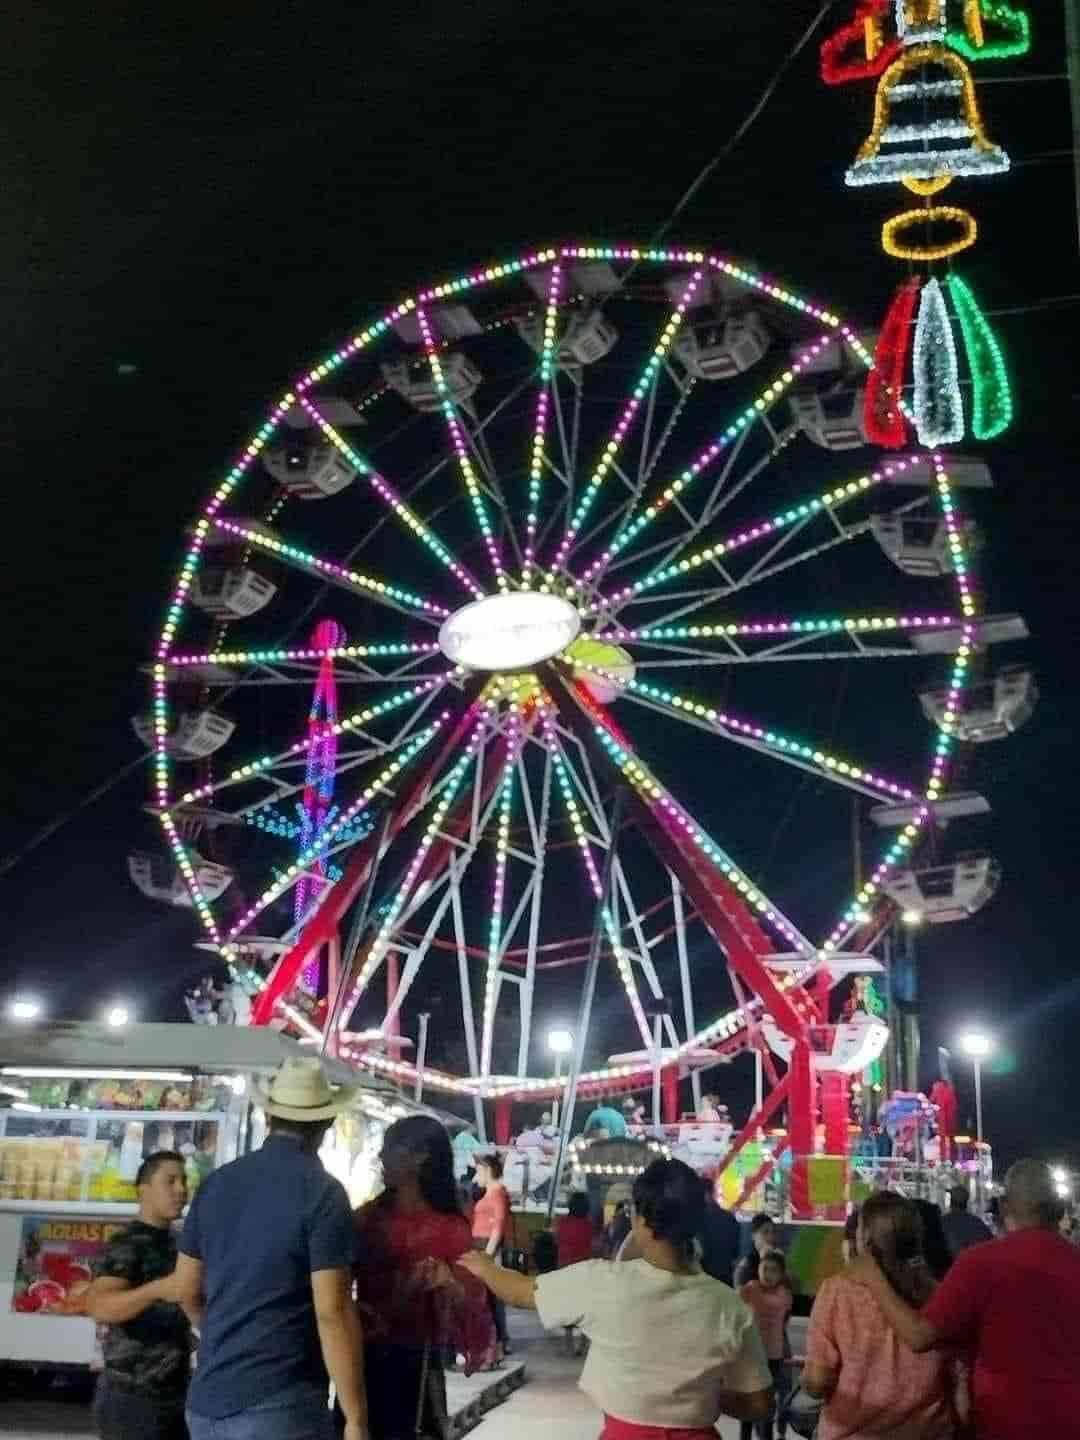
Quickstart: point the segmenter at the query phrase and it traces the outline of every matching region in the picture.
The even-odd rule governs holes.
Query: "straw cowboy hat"
[[[271,1116],[293,1121],[318,1121],[334,1117],[351,1103],[360,1088],[329,1084],[319,1059],[312,1057],[290,1057],[285,1059],[267,1087],[260,1080],[253,1078],[251,1084],[253,1102]]]

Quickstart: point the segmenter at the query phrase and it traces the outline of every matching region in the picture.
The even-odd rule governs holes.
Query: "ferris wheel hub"
[[[576,639],[581,627],[580,617],[574,606],[560,596],[531,591],[495,594],[467,604],[448,618],[439,630],[439,644],[445,656],[454,663],[475,671],[490,672],[509,672],[525,670],[560,653]]]

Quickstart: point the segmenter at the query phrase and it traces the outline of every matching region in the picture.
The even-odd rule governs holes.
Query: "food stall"
[[[249,1102],[247,1076],[272,1073],[286,1056],[306,1052],[294,1041],[268,1028],[148,1024],[111,1029],[102,1024],[57,1023],[0,1027],[0,1362],[50,1366],[94,1366],[96,1353],[95,1328],[83,1310],[94,1261],[114,1233],[136,1213],[135,1175],[145,1156],[161,1148],[183,1154],[191,1194],[215,1168],[262,1142],[264,1119]],[[375,1162],[386,1123],[408,1109],[389,1086],[335,1060],[325,1061],[333,1081],[362,1086],[355,1108],[340,1117],[327,1138],[325,1162],[349,1189],[354,1205],[369,1197],[376,1183]]]

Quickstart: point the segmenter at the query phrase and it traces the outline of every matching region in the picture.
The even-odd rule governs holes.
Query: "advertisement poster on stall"
[[[23,1217],[11,1309],[23,1315],[77,1316],[85,1314],[85,1295],[91,1282],[93,1265],[111,1239],[128,1222],[88,1218],[28,1215]]]

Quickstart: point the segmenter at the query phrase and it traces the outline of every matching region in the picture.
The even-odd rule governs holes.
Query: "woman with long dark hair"
[[[365,1320],[365,1367],[371,1440],[414,1440],[419,1416],[420,1432],[431,1437],[445,1433],[447,1410],[442,1358],[444,1351],[464,1352],[467,1373],[491,1363],[495,1343],[485,1290],[457,1262],[472,1246],[469,1226],[459,1209],[450,1139],[436,1119],[418,1114],[395,1122],[386,1131],[382,1147],[383,1194],[356,1212],[358,1297]]]
[[[916,1354],[899,1340],[868,1289],[843,1271],[821,1284],[811,1315],[802,1388],[825,1401],[817,1440],[952,1440],[956,1429],[956,1378],[954,1365],[944,1354]],[[923,1222],[916,1204],[898,1194],[883,1192],[870,1196],[861,1206],[857,1230],[858,1252],[872,1254],[893,1288],[910,1305],[921,1310],[937,1284],[926,1259]]]
[[[695,1238],[703,1225],[704,1195],[700,1178],[683,1162],[655,1160],[633,1185],[633,1235],[638,1258],[627,1261],[588,1260],[535,1278],[497,1267],[491,1258],[477,1251],[461,1262],[509,1305],[536,1310],[548,1330],[578,1325],[592,1343],[579,1385],[605,1415],[604,1440],[659,1440],[679,1432],[678,1440],[716,1440],[715,1422],[723,1415],[743,1420],[762,1420],[771,1412],[771,1377],[750,1309],[728,1286],[706,1274],[697,1263]]]

